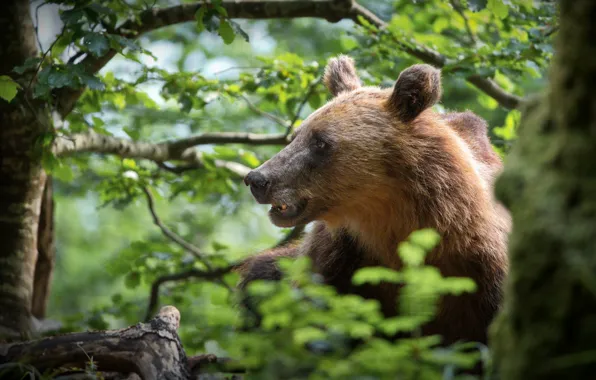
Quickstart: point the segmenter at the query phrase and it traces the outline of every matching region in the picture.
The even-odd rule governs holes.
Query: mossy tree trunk
[[[49,124],[47,114],[44,110],[44,105],[32,99],[24,99],[24,91],[20,91],[18,96],[9,103],[0,98],[0,336],[29,336],[30,328],[33,283],[37,254],[37,237],[40,208],[45,179],[39,156],[32,149],[40,135]],[[37,53],[36,42],[30,12],[29,0],[15,0],[3,3],[0,18],[0,74],[14,76],[12,69]]]
[[[547,95],[527,108],[520,127],[518,142],[507,159],[505,170],[497,184],[497,194],[511,210],[514,224],[510,242],[511,269],[506,292],[504,309],[495,322],[491,334],[496,363],[503,379],[592,379],[596,370],[596,92],[594,88],[596,81],[596,0],[565,0],[560,2],[560,27],[555,58],[550,73],[550,87]]]

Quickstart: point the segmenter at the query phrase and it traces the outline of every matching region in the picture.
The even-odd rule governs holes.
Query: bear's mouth
[[[304,212],[306,208],[308,203],[308,199],[302,199],[297,202],[293,203],[273,203],[269,211],[269,214],[274,224],[275,224],[281,227],[292,227],[295,223]]]

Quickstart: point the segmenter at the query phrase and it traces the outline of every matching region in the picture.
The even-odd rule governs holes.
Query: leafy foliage
[[[5,100],[9,102],[15,97],[18,91],[19,85],[13,79],[3,74],[0,78],[0,97]]]
[[[539,87],[552,54],[551,39],[556,30],[554,3],[522,0],[360,1],[390,24],[383,31],[363,21],[360,27],[348,21],[334,24],[312,19],[243,22],[230,19],[220,0],[196,7],[194,22],[161,28],[138,38],[117,28],[128,20],[138,21],[145,10],[172,6],[172,1],[56,0],[47,2],[59,5],[60,32],[43,54],[14,69],[14,78],[0,77],[0,97],[10,102],[17,92],[31,90],[35,98],[56,110],[55,95],[59,90],[85,90],[78,103],[53,134],[66,136],[91,130],[102,135],[139,141],[160,142],[206,132],[289,133],[308,114],[329,100],[320,78],[327,59],[341,52],[353,56],[365,85],[392,86],[399,72],[431,49],[441,54],[445,96],[437,109],[470,109],[488,120],[495,149],[504,155],[515,137],[520,113],[502,109],[494,99],[468,85],[464,79],[474,74],[488,77],[505,90],[521,96]],[[162,235],[148,212],[142,187],[152,188],[158,214],[171,230],[198,248],[217,269],[274,244],[285,232],[271,227],[263,208],[258,207],[230,171],[215,164],[219,160],[255,167],[279,150],[279,146],[209,144],[198,147],[203,165],[193,168],[179,162],[157,163],[145,160],[88,154],[59,159],[46,152],[43,164],[56,179],[58,255],[50,312],[66,324],[64,330],[116,327],[138,322],[146,313],[150,287],[159,277],[206,267],[188,252]],[[181,336],[189,353],[209,352],[238,359],[241,365],[252,369],[253,378],[354,378],[442,378],[452,378],[455,368],[468,368],[485,353],[484,348],[467,345],[439,348],[440,337],[413,337],[390,342],[381,335],[415,331],[433,315],[439,296],[475,290],[469,279],[444,279],[436,269],[423,265],[426,253],[438,242],[436,234],[427,230],[414,233],[398,252],[406,267],[398,272],[385,268],[362,268],[353,279],[356,284],[388,282],[403,285],[405,297],[398,318],[382,319],[377,302],[339,294],[318,282],[305,259],[285,264],[289,278],[279,283],[256,283],[252,290],[264,319],[260,329],[239,330],[247,323],[232,294],[221,283],[193,278],[161,285],[159,304],[172,303],[182,311]],[[112,52],[116,57],[97,73],[87,63]],[[232,273],[222,277],[226,286],[233,287],[238,279]],[[46,148],[55,136],[43,136],[39,143]],[[353,340],[363,343],[354,349]]]

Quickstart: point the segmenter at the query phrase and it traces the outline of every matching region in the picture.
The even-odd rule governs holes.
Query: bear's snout
[[[257,201],[262,204],[268,203],[270,182],[261,172],[254,170],[249,172],[245,178],[244,181],[247,186],[250,186],[251,192]]]

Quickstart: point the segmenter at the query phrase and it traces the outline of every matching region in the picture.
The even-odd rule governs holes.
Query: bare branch
[[[66,136],[59,136],[54,142],[52,150],[55,155],[62,156],[74,153],[86,152],[116,154],[123,157],[138,158],[144,158],[162,162],[181,158],[187,149],[198,145],[217,144],[230,144],[235,143],[253,145],[284,145],[288,143],[285,134],[257,134],[238,132],[226,132],[202,133],[185,138],[155,143],[128,140],[100,134],[93,131]]]
[[[157,214],[155,209],[154,200],[149,188],[146,185],[143,190],[147,198],[149,210],[152,216],[155,225],[157,225],[165,236],[184,249],[189,252],[206,267],[208,272],[202,272],[198,271],[194,273],[203,273],[206,277],[207,273],[211,275],[211,279],[225,288],[232,294],[233,290],[221,277],[220,269],[214,269],[205,256],[201,253],[199,249],[165,226]],[[229,270],[234,269],[236,266],[231,266]]]
[[[176,273],[159,277],[153,282],[151,289],[146,315],[144,320],[147,321],[152,318],[159,302],[159,287],[165,283],[186,280],[192,278],[198,278],[212,281],[213,280],[221,279],[222,276],[231,272],[236,267],[232,266],[226,266],[228,267],[218,268],[208,271],[201,271],[196,269],[192,269],[184,272]]]
[[[167,141],[163,143],[169,146],[170,151],[182,151],[194,146],[212,144],[229,144],[236,143],[252,145],[283,145],[287,144],[287,137],[283,134],[257,134],[241,132],[216,132],[214,133],[204,133],[177,140]]]
[[[515,109],[519,107],[522,103],[523,99],[520,97],[513,94],[509,93],[503,89],[495,82],[492,79],[483,77],[479,75],[473,75],[466,78],[467,81],[472,84],[477,88],[493,98],[502,106],[509,109]]]
[[[191,148],[195,146],[209,144],[227,144],[236,143],[252,145],[286,145],[288,142],[286,134],[259,134],[230,132],[204,133],[176,140],[169,140],[157,143],[153,143],[117,138],[112,136],[99,134],[93,131],[66,136],[60,136],[55,139],[51,151],[58,156],[64,156],[75,153],[85,152],[109,154],[114,154],[124,158],[135,158],[146,159],[161,163],[174,160],[184,161],[196,168],[204,167],[201,153]],[[243,178],[251,169],[239,163],[215,160],[215,166],[228,169],[237,176]]]

